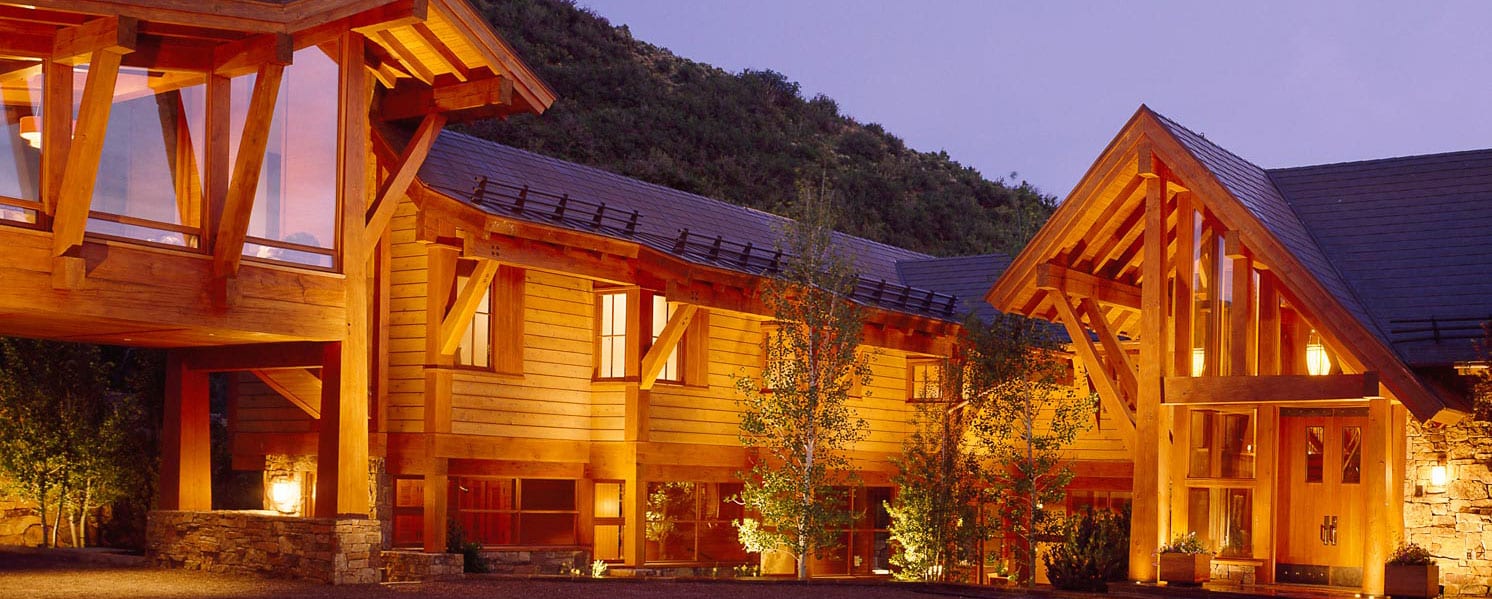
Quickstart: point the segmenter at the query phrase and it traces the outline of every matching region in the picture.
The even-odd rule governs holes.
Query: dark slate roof
[[[418,173],[422,182],[452,197],[463,198],[492,213],[632,240],[692,261],[755,274],[772,273],[778,266],[774,252],[779,232],[789,221],[783,217],[537,154],[448,130],[440,135]],[[951,320],[958,318],[956,298],[902,280],[898,262],[929,260],[929,255],[857,237],[836,233],[836,244],[855,261],[863,279],[855,297],[862,302],[886,308]],[[980,298],[988,286],[970,291],[969,298]]]
[[[1407,361],[1418,364],[1441,364],[1477,358],[1472,341],[1480,335],[1479,323],[1492,319],[1492,150],[1472,151],[1270,170],[1271,177],[1315,238],[1366,305],[1373,322]]]
[[[1354,317],[1411,365],[1443,364],[1477,357],[1471,339],[1480,321],[1492,318],[1492,204],[1492,150],[1454,153],[1269,170],[1257,166],[1157,113],[1160,122],[1242,202]]]
[[[903,261],[897,264],[901,279],[906,284],[915,287],[936,290],[957,296],[960,300],[956,310],[960,315],[971,311],[982,319],[989,320],[996,312],[990,304],[982,299],[1009,265],[1012,257],[1002,254],[981,255],[908,261]]]

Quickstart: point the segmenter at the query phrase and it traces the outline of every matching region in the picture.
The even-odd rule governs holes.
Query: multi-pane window
[[[1249,479],[1254,477],[1255,465],[1255,437],[1253,412],[1223,412],[1199,409],[1190,411],[1190,443],[1188,477],[1195,478]]]
[[[490,285],[484,291],[467,329],[463,332],[456,356],[457,365],[478,368],[491,368],[492,305],[491,305],[492,289]],[[463,274],[456,277],[456,290],[464,289],[470,280],[469,274]]]
[[[453,516],[462,526],[468,538],[485,545],[553,546],[571,546],[578,543],[577,481],[560,479],[532,479],[452,477],[448,494]]]
[[[908,365],[908,400],[915,402],[935,402],[943,400],[942,367],[939,361],[923,360],[921,361],[910,361]]]
[[[40,209],[40,166],[42,146],[42,126],[41,99],[43,95],[43,78],[41,61],[16,60],[11,62],[7,76],[0,78],[0,221],[35,223]]]
[[[732,523],[744,517],[743,505],[730,500],[741,491],[742,485],[737,483],[675,482],[653,482],[648,484],[647,507],[644,525],[647,561],[726,562],[747,561],[748,557]]]
[[[628,297],[625,292],[612,292],[600,294],[597,364],[597,378],[624,378],[627,373],[627,345]]]
[[[853,518],[848,528],[836,531],[839,536],[838,546],[815,559],[813,568],[815,573],[830,575],[851,575],[860,576],[889,573],[891,549],[889,531],[890,517],[884,505],[893,499],[894,492],[891,487],[838,488],[843,495],[841,500],[829,502],[850,511]]]
[[[621,481],[598,481],[594,484],[593,531],[593,559],[611,561],[621,560],[623,556],[622,546],[625,528],[625,519],[621,512],[621,506],[624,499],[625,483]]]
[[[652,340],[656,343],[676,309],[661,295],[654,295],[651,302],[652,318]],[[681,343],[673,347],[659,372],[657,379],[662,381],[677,382],[681,381],[679,368]]]
[[[1246,557],[1252,554],[1251,536],[1252,524],[1253,489],[1224,487],[1210,488],[1193,487],[1188,490],[1188,530],[1196,532],[1204,545],[1215,549],[1221,557]]]
[[[424,495],[424,480],[420,478],[397,477],[394,481],[393,545],[398,546],[417,546],[422,544]]]

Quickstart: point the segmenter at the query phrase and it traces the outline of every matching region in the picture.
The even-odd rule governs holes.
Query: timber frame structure
[[[985,297],[997,309],[1062,323],[1103,402],[1133,441],[1133,517],[1130,541],[1130,578],[1156,580],[1156,549],[1175,535],[1194,530],[1219,553],[1218,562],[1257,571],[1257,581],[1327,584],[1383,593],[1383,564],[1396,540],[1405,540],[1405,496],[1428,487],[1429,468],[1414,467],[1405,434],[1455,423],[1468,414],[1467,390],[1450,366],[1473,357],[1477,326],[1489,311],[1485,298],[1464,293],[1489,285],[1485,266],[1457,256],[1475,255],[1485,231],[1459,238],[1444,231],[1458,227],[1446,217],[1411,214],[1420,202],[1485,225],[1485,151],[1273,170],[1261,169],[1142,105],[1103,152],[1069,197]]]

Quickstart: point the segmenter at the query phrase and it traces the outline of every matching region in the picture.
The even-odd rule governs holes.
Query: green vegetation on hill
[[[796,182],[826,183],[843,197],[846,232],[935,255],[955,255],[1018,250],[1048,217],[1056,201],[1023,182],[1016,186],[984,179],[977,171],[951,160],[947,154],[914,151],[877,124],[862,124],[842,114],[833,98],[802,98],[798,84],[771,70],[733,73],[673,55],[670,51],[632,38],[628,30],[563,0],[476,0],[476,7],[560,97],[546,114],[467,124],[463,130],[495,141],[730,202],[780,213],[796,195]]]

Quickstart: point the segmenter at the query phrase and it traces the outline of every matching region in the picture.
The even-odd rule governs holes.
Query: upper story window
[[[40,163],[42,140],[41,101],[43,93],[43,78],[40,61],[7,61],[1,70],[6,73],[0,77],[0,221],[36,223],[40,208]]]
[[[607,292],[599,295],[599,303],[597,367],[597,378],[608,379],[625,377],[627,373],[627,344],[628,294],[624,292]]]
[[[188,248],[199,248],[203,221],[203,155],[205,129],[205,89],[202,75],[171,73],[121,66],[117,75],[97,175],[94,185],[87,228],[90,233]],[[81,109],[82,96],[89,73],[88,64],[74,67],[74,119]]]
[[[484,291],[471,320],[463,334],[456,355],[457,365],[461,366],[485,369],[492,367],[491,353],[493,332],[492,321],[492,284]],[[470,279],[471,270],[469,263],[463,263],[466,267],[463,272],[456,277],[456,290],[464,289]]]
[[[652,318],[652,340],[656,342],[674,313],[675,307],[668,302],[666,297],[662,295],[654,295],[651,302]],[[680,343],[673,347],[665,361],[657,378],[662,381],[681,382],[680,361],[680,347],[684,344]]]
[[[942,366],[940,361],[932,360],[914,360],[908,362],[908,400],[915,402],[935,402],[943,400]]]
[[[292,64],[284,70],[274,111],[244,249],[244,256],[332,268],[337,239],[338,64],[328,54],[335,51],[335,43],[296,50]],[[231,165],[236,158],[256,76],[248,75],[232,80],[229,149]]]

